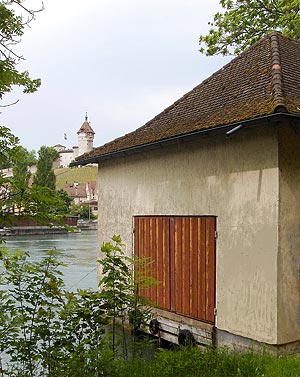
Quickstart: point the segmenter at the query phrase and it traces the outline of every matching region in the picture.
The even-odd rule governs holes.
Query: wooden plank
[[[163,220],[163,288],[164,286],[163,296],[164,308],[170,310],[170,260],[169,239],[169,219],[164,217]]]
[[[169,231],[169,235],[170,241],[169,250],[170,256],[169,254],[170,260],[170,308],[171,312],[176,310],[175,295],[174,293],[176,289],[175,280],[175,220],[174,218],[170,218],[169,223],[170,230]]]
[[[182,219],[178,217],[176,218],[175,219],[175,272],[174,276],[175,282],[175,288],[174,297],[176,312],[181,314],[182,310]]]
[[[147,265],[147,262],[148,264],[150,259],[149,240],[149,235],[148,230],[149,232],[148,225],[148,221],[147,217],[143,217],[142,221],[143,227],[143,254],[145,259],[146,265],[144,268],[145,277],[151,275],[151,271],[149,271],[149,269]],[[144,295],[148,298],[151,299],[149,289],[146,288],[144,291]]]
[[[183,286],[183,314],[188,315],[190,314],[190,225],[189,218],[185,217],[183,221],[184,226],[183,233],[184,234],[183,245],[184,250],[182,263],[183,267],[183,273],[182,271],[184,285]]]
[[[157,252],[158,258],[157,262],[158,264],[158,292],[157,303],[159,307],[164,308],[163,296],[164,292],[163,281],[163,242],[162,223],[162,219],[160,216],[158,219],[157,217],[156,228],[157,248],[158,254]]]
[[[152,279],[157,279],[157,263],[155,245],[155,230],[154,232],[155,226],[155,220],[152,216],[149,219],[149,241],[150,255],[150,259],[149,264],[150,262],[151,275]],[[157,293],[156,288],[157,288],[156,284],[152,284],[150,288],[150,298],[151,302],[155,305],[157,304]]]
[[[190,287],[190,296],[191,300],[190,309],[190,314],[192,318],[197,318],[198,302],[198,287],[199,285],[198,266],[198,219],[194,217],[195,218],[191,218],[190,233],[190,241],[191,245],[190,250],[191,254],[190,263],[190,274],[191,278]]]
[[[214,324],[215,318],[214,310],[215,306],[215,278],[216,280],[215,271],[216,260],[215,251],[215,242],[216,220],[214,217],[211,217],[206,219],[207,225],[207,236],[208,240],[207,242],[209,250],[208,251],[208,259],[207,263],[208,269],[208,295],[207,320]]]
[[[156,306],[158,305],[159,287],[159,260],[158,241],[158,234],[157,230],[158,226],[158,221],[156,217],[152,217],[152,230],[153,236],[152,241],[153,245],[153,249],[155,264],[155,275],[156,283],[154,288],[154,292],[155,298],[154,302]]]
[[[201,218],[200,225],[200,237],[199,242],[200,240],[200,268],[199,275],[200,279],[199,284],[200,291],[199,312],[198,318],[201,320],[206,320],[206,313],[205,309],[206,305],[206,253],[205,255],[206,249],[205,235],[206,233],[205,222],[205,218]]]
[[[167,319],[176,322],[178,326],[179,324],[180,326],[187,325],[192,326],[203,329],[208,333],[212,333],[213,331],[214,326],[212,324],[195,319],[191,318],[175,313],[165,310],[157,308],[153,308],[152,313],[154,318],[155,316],[159,321],[163,321],[163,319]]]

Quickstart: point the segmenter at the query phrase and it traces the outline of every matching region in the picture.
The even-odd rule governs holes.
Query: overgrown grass
[[[195,348],[183,348],[178,350],[158,350],[154,357],[150,358],[144,355],[136,356],[128,360],[121,357],[117,357],[109,350],[95,353],[95,357],[88,364],[76,357],[70,361],[69,365],[64,365],[61,370],[59,366],[54,373],[55,377],[70,376],[85,376],[94,377],[98,376],[115,377],[296,377],[300,376],[300,358],[296,356],[278,358],[267,355],[258,355],[250,352],[245,354],[232,353],[222,349],[213,349],[209,348],[202,350]]]
[[[195,348],[189,348],[176,351],[164,350],[160,350],[152,360],[141,358],[137,358],[130,360],[116,359],[112,361],[114,365],[111,369],[112,374],[107,374],[108,377],[112,376],[117,377],[182,377],[269,377],[296,377],[300,376],[300,358],[296,356],[277,358],[267,355],[259,355],[252,353],[241,354],[235,353],[231,353],[223,349],[213,349],[209,348],[202,350]]]

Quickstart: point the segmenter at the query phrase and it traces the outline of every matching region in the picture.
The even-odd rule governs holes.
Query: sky
[[[27,28],[17,49],[27,59],[19,64],[20,70],[28,70],[32,78],[42,78],[42,87],[35,94],[24,94],[18,88],[3,98],[0,104],[5,105],[20,100],[16,105],[2,108],[0,115],[0,124],[9,127],[15,135],[20,138],[20,143],[29,150],[37,150],[43,145],[64,144],[68,149],[77,144],[77,132],[84,121],[86,111],[91,125],[95,132],[94,146],[99,146],[140,127],[228,62],[229,58],[219,57],[207,57],[199,52],[198,36],[207,32],[214,15],[219,9],[219,0],[44,0],[45,8]],[[36,9],[40,6],[40,0],[25,0],[24,4]],[[66,132],[68,140],[63,140]]]

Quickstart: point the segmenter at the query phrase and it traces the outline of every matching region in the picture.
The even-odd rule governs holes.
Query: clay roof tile
[[[95,133],[90,125],[91,124],[87,121],[84,121],[84,122],[80,128],[77,133],[78,134],[83,132],[92,133],[94,134]]]
[[[277,111],[285,111],[289,113],[300,113],[300,42],[284,36],[277,32],[272,32],[263,38],[183,96],[141,127],[98,148],[77,158],[78,163],[105,155],[142,145],[148,144],[174,137],[233,123],[273,114]]]

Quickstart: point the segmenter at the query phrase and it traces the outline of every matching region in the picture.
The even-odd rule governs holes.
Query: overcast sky
[[[198,36],[208,30],[208,22],[219,8],[219,0],[84,0],[44,0],[45,10],[37,15],[37,20],[31,23],[31,28],[26,30],[21,43],[18,48],[27,60],[21,65],[22,69],[28,69],[32,77],[41,77],[42,85],[37,93],[24,95],[17,90],[2,99],[2,106],[19,99],[19,104],[2,109],[0,124],[6,125],[20,138],[21,144],[30,150],[38,150],[41,145],[54,145],[60,143],[68,148],[77,145],[77,132],[84,120],[86,110],[95,133],[94,146],[99,146],[141,126],[229,61],[220,57],[206,57],[198,52]],[[38,0],[25,0],[25,5],[31,1],[38,6]],[[64,140],[64,133],[68,134],[68,141]]]

